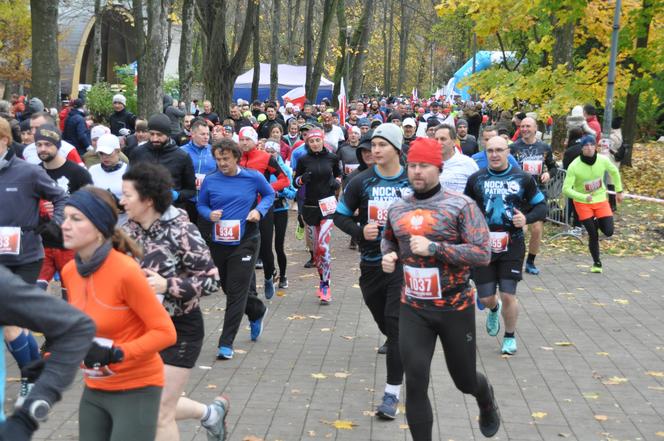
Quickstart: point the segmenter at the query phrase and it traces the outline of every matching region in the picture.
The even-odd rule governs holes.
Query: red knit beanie
[[[407,159],[408,163],[426,163],[431,164],[439,168],[442,167],[443,162],[442,159],[442,148],[438,142],[434,139],[418,137],[410,143]]]

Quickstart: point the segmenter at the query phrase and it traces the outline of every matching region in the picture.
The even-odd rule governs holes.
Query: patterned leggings
[[[330,280],[331,267],[330,244],[333,221],[329,219],[323,219],[319,225],[311,226],[307,225],[308,231],[313,243],[313,250],[314,262],[318,270],[321,281],[326,282]]]

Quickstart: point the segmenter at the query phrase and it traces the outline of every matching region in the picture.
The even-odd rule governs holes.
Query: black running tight
[[[285,238],[288,221],[288,211],[286,210],[274,212],[274,244],[279,270],[280,279],[286,276],[287,263],[287,259],[284,247]]]
[[[600,230],[608,237],[612,236],[614,232],[613,216],[608,216],[597,219],[595,218],[590,218],[582,221],[582,223],[588,233],[589,239],[588,247],[594,263],[600,263],[599,237],[598,233],[598,229]]]
[[[399,347],[406,379],[406,415],[410,431],[414,441],[430,441],[432,437],[433,416],[428,394],[431,364],[437,340],[441,340],[448,370],[457,388],[463,393],[473,395],[481,405],[491,402],[489,385],[485,376],[476,370],[475,313],[473,306],[461,311],[439,311],[417,310],[405,304],[401,304],[399,322]],[[435,369],[437,373],[441,370]]]

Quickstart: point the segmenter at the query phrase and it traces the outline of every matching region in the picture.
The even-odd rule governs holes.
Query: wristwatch
[[[430,255],[434,256],[438,248],[435,242],[430,242],[430,243],[428,246],[428,250],[430,254]]]
[[[34,400],[30,405],[28,410],[30,417],[34,420],[39,423],[45,422],[48,418],[51,408],[50,404],[44,400]]]

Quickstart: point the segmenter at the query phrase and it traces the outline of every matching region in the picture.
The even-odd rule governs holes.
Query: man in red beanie
[[[404,286],[401,298],[399,322],[399,345],[406,381],[406,416],[413,441],[431,440],[433,420],[431,406],[427,393],[432,358],[438,338],[442,343],[449,372],[458,390],[476,397],[479,409],[479,427],[484,436],[491,437],[497,432],[500,425],[500,416],[492,388],[485,376],[476,370],[476,356],[474,290],[469,285],[470,267],[487,265],[490,260],[489,230],[479,207],[468,197],[442,188],[438,178],[442,167],[442,150],[435,140],[419,138],[411,143],[408,155],[408,179],[415,194],[396,201],[390,207],[381,246],[383,272],[390,273],[396,270],[398,262],[403,266]]]

